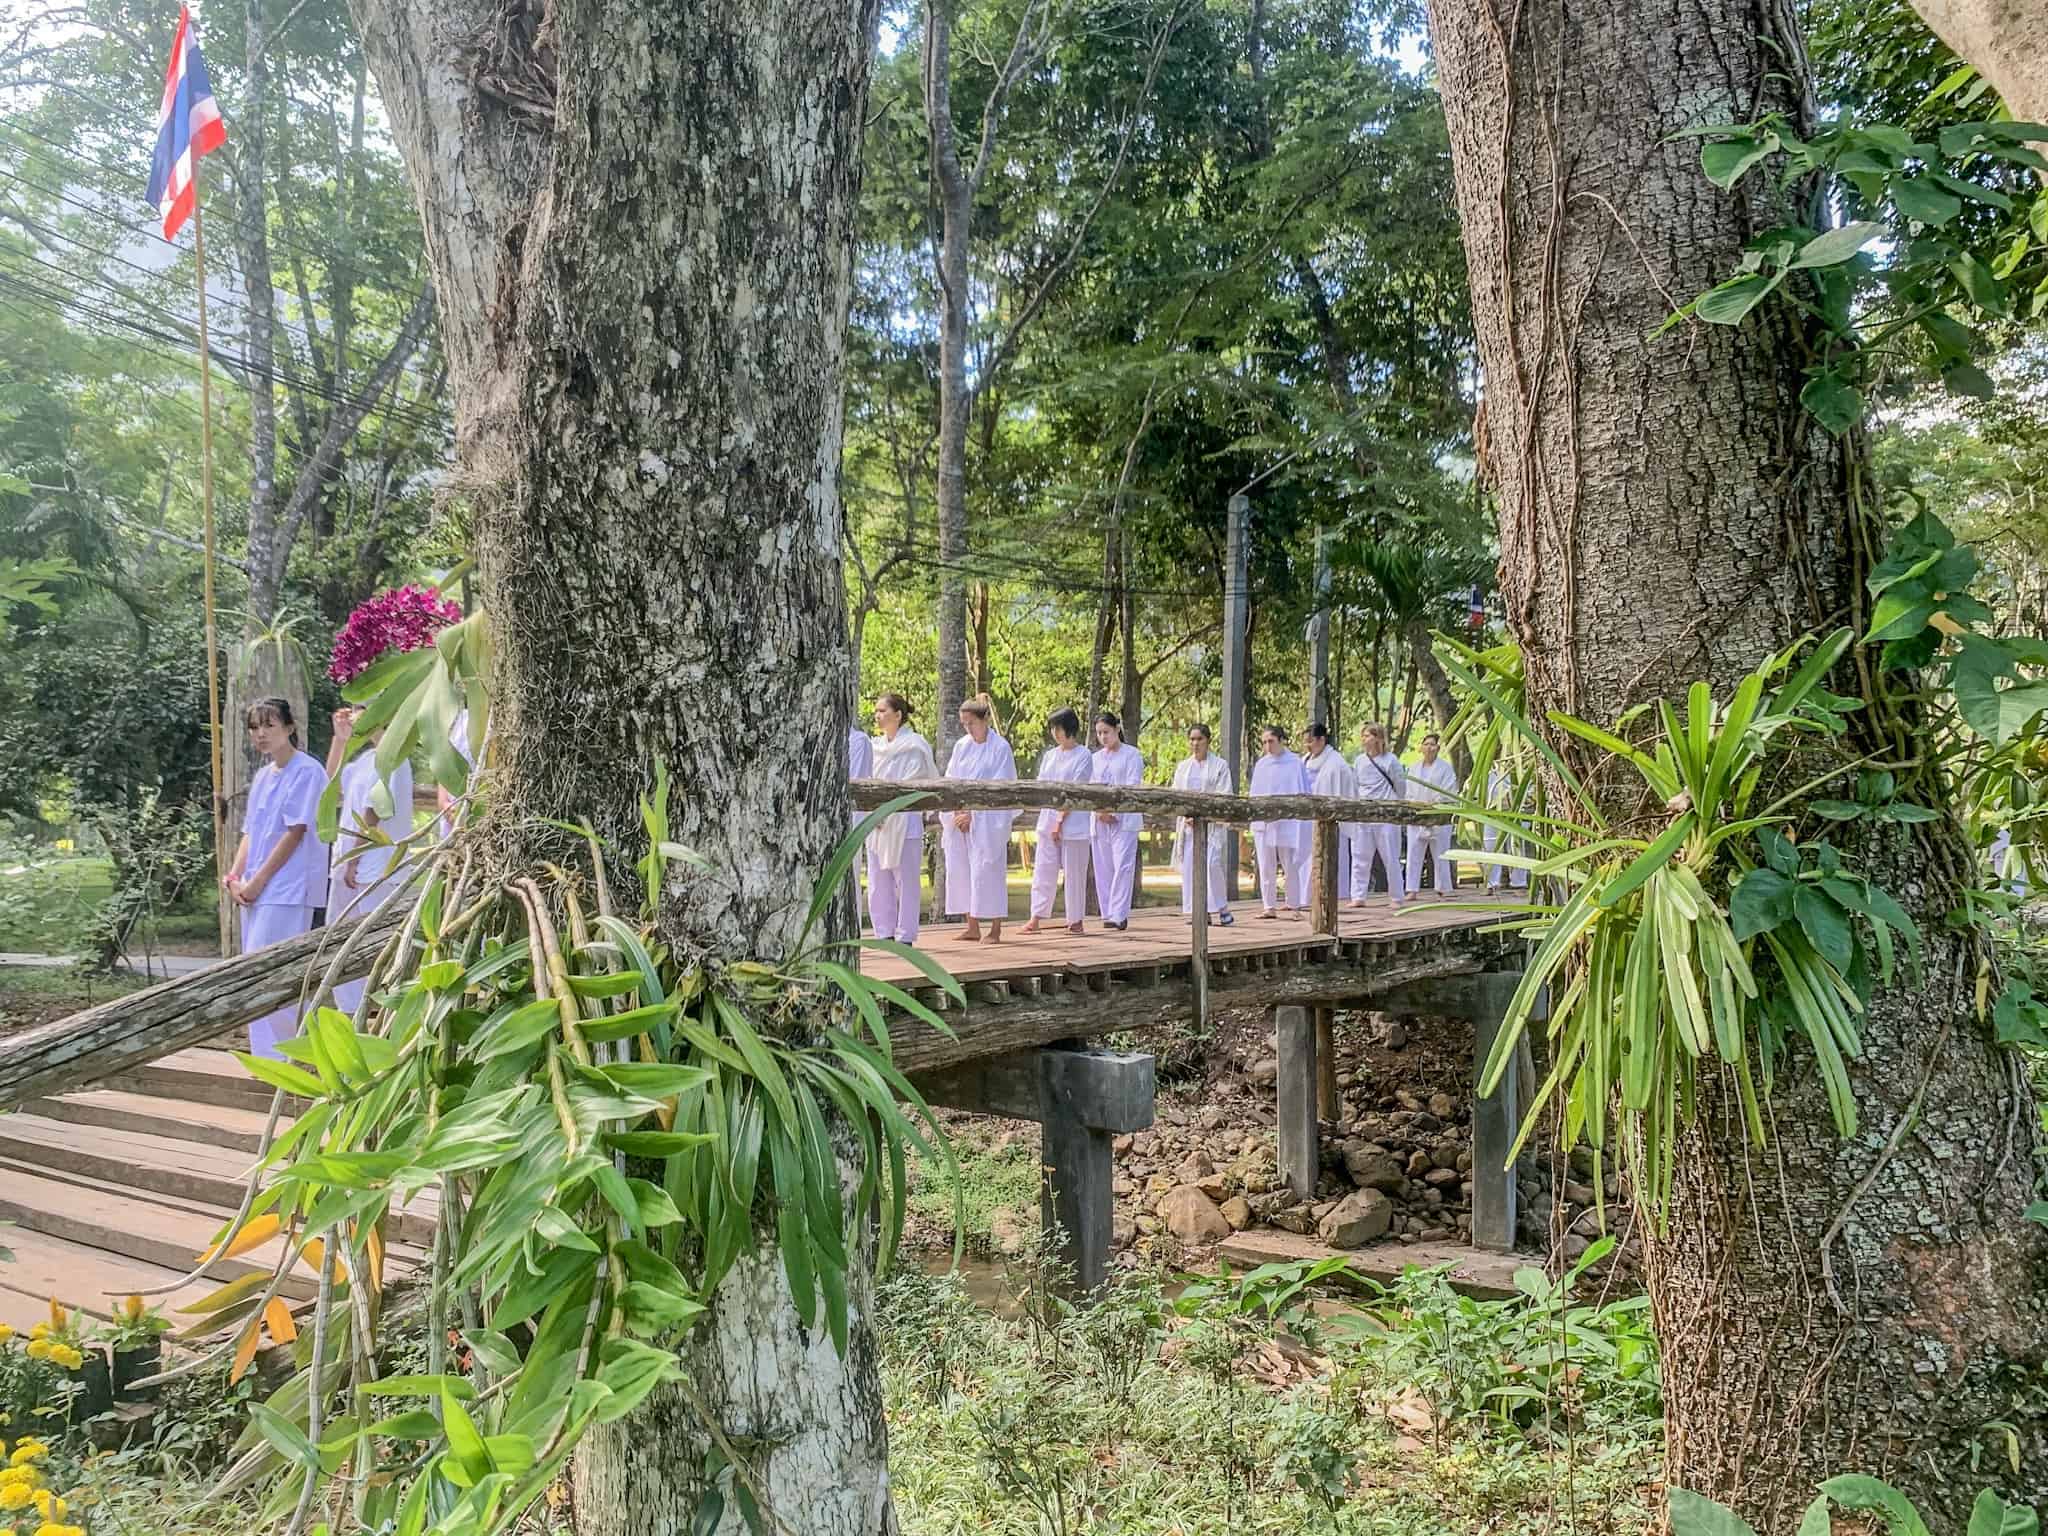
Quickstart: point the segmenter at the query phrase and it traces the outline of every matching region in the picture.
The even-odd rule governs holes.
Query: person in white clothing
[[[1144,818],[1138,813],[1097,812],[1092,821],[1096,895],[1106,929],[1127,931],[1134,894],[1137,846]],[[1108,710],[1099,713],[1094,724],[1099,747],[1092,755],[1093,783],[1136,786],[1142,783],[1143,760],[1139,750],[1123,742],[1120,718]]]
[[[1331,746],[1329,726],[1317,720],[1309,725],[1306,735],[1307,755],[1304,762],[1313,794],[1352,800],[1357,794],[1356,775],[1349,761]],[[1341,895],[1348,889],[1353,824],[1339,823],[1336,842],[1337,877],[1334,889]],[[1320,887],[1321,875],[1314,867],[1314,838],[1312,825],[1307,853],[1309,865],[1308,884],[1311,889]]]
[[[874,768],[874,747],[871,738],[855,724],[848,727],[848,780],[856,780],[872,777]],[[852,823],[857,825],[864,813],[857,809],[852,812]]]
[[[1358,823],[1353,829],[1350,906],[1364,907],[1370,890],[1374,859],[1380,860],[1394,911],[1400,910],[1405,889],[1400,827],[1394,823]],[[1361,730],[1361,752],[1354,766],[1358,794],[1363,799],[1405,801],[1408,775],[1398,757],[1389,750],[1389,735],[1384,723],[1367,723]]]
[[[1173,783],[1176,790],[1229,794],[1233,789],[1228,762],[1212,753],[1209,728],[1198,723],[1188,730],[1190,756],[1177,765]],[[1225,881],[1226,838],[1235,834],[1232,829],[1211,823],[1206,829],[1205,865],[1207,909],[1221,927],[1232,924]],[[1193,870],[1193,829],[1189,817],[1179,821],[1175,855],[1181,876],[1183,914],[1192,914]]]
[[[250,783],[242,837],[222,885],[242,910],[242,947],[246,954],[309,931],[317,904],[325,898],[328,880],[327,851],[317,834],[318,805],[329,782],[320,762],[302,751],[290,701],[272,696],[250,705],[244,717],[251,745],[268,760]],[[250,1023],[250,1049],[256,1056],[280,1059],[279,1043],[299,1033],[298,1007],[287,1005]]]
[[[377,772],[375,748],[385,734],[381,728],[371,733],[369,746],[341,764],[361,711],[344,708],[333,713],[334,735],[326,772],[331,780],[339,771],[341,799],[328,883],[327,920],[331,922],[368,915],[395,896],[404,883],[393,870],[401,852],[393,845],[411,833],[413,774],[410,760],[400,760],[387,780]],[[353,1016],[362,1000],[366,982],[358,979],[336,985],[333,1007]]]
[[[1090,818],[1085,811],[1059,811],[1046,807],[1037,816],[1030,915],[1021,932],[1040,932],[1042,920],[1050,917],[1063,876],[1068,932],[1083,934],[1091,847]],[[1049,718],[1047,728],[1055,744],[1041,755],[1036,779],[1050,783],[1090,783],[1093,769],[1091,753],[1081,741],[1081,721],[1074,709],[1061,708]]]
[[[1408,829],[1406,884],[1411,899],[1421,894],[1423,851],[1429,849],[1434,869],[1434,885],[1439,896],[1448,898],[1455,887],[1455,871],[1449,856],[1453,827],[1448,823],[1431,826],[1412,826]],[[1408,772],[1407,799],[1414,803],[1428,805],[1453,801],[1461,789],[1456,771],[1449,761],[1439,756],[1440,738],[1434,731],[1423,738],[1420,761]]]
[[[921,910],[921,879],[924,813],[908,811],[892,814],[870,833],[867,844],[868,890],[871,921],[877,937],[913,945],[919,933]],[[901,694],[883,693],[873,710],[879,737],[873,742],[872,776],[897,783],[940,777],[929,743],[910,725],[911,705]]]
[[[1498,812],[1512,809],[1514,800],[1512,780],[1503,768],[1496,766],[1489,771],[1487,803],[1489,810]],[[1498,846],[1503,852],[1513,855],[1522,854],[1525,845],[1512,837],[1507,838],[1503,847],[1501,829],[1489,822],[1482,829],[1482,850],[1490,855]],[[1498,893],[1502,887],[1503,865],[1496,863],[1484,863],[1486,886],[1489,892]],[[1510,889],[1525,890],[1528,885],[1528,870],[1518,867],[1506,869]]]
[[[1000,942],[1002,923],[1007,914],[1007,853],[1015,810],[949,812],[943,836],[947,912],[967,918],[958,941]],[[1012,748],[993,728],[993,706],[986,696],[978,696],[961,705],[958,718],[966,734],[955,743],[946,771],[947,778],[980,781],[1015,781],[1016,775]],[[986,920],[990,925],[985,935],[981,925]]]
[[[457,713],[450,726],[449,742],[469,770],[465,793],[474,786],[477,765],[475,751],[470,739],[470,712],[466,707]],[[453,832],[456,820],[456,798],[437,784],[436,794],[440,811],[439,836],[444,839]]]
[[[1262,907],[1259,917],[1267,921],[1303,906],[1307,896],[1302,873],[1306,861],[1309,822],[1292,819],[1252,822]],[[1286,748],[1285,730],[1277,724],[1267,726],[1262,734],[1262,755],[1253,767],[1249,792],[1252,797],[1309,793],[1309,780],[1302,759]],[[1283,877],[1287,905],[1278,905],[1278,880]]]

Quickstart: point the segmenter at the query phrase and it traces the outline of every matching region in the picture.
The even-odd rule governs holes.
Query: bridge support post
[[[1313,1199],[1320,1163],[1317,1087],[1317,1036],[1311,1009],[1287,1004],[1274,1009],[1277,1044],[1277,1156],[1280,1175],[1298,1200]]]
[[[1506,1162],[1520,1132],[1522,1103],[1520,1063],[1511,1065],[1491,1095],[1479,1096],[1476,1089],[1522,976],[1514,972],[1493,972],[1414,982],[1376,998],[1371,1005],[1379,1012],[1432,1014],[1471,1020],[1474,1027],[1474,1065],[1472,1237],[1475,1247],[1505,1252],[1514,1248],[1517,1213],[1517,1192],[1514,1174]],[[1548,1019],[1547,994],[1539,993],[1530,1011],[1531,1025]]]
[[[977,1061],[958,1068],[918,1075],[912,1080],[928,1102],[970,1112],[1036,1120],[1041,1125],[1041,1218],[1045,1232],[1060,1233],[1056,1256],[1071,1268],[1080,1293],[1097,1291],[1107,1278],[1113,1231],[1113,1136],[1153,1125],[1155,1089],[1154,1057],[1144,1053],[1116,1053],[1066,1043]]]
[[[1317,1006],[1314,1011],[1316,1059],[1316,1093],[1317,1113],[1322,1120],[1334,1121],[1338,1118],[1340,1104],[1337,1077],[1334,1031],[1335,1008],[1331,1006]]]
[[[1208,956],[1209,901],[1207,848],[1210,824],[1201,817],[1190,821],[1188,874],[1191,927],[1191,979],[1193,984],[1195,1025],[1198,1031],[1206,1031],[1211,977]]]

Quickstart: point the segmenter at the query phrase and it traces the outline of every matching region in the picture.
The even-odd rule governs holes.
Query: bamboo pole
[[[214,582],[216,530],[214,506],[210,371],[204,245],[201,214],[202,188],[198,157],[192,163],[198,341],[202,403],[203,603],[204,642],[207,654],[209,734],[219,951],[223,957],[233,954],[232,901],[221,879],[228,872],[229,856],[226,840],[221,707]]]

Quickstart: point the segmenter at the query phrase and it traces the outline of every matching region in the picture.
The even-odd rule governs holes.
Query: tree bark
[[[967,379],[969,245],[974,180],[961,161],[951,97],[952,0],[930,0],[926,7],[924,80],[929,146],[941,220],[935,260],[940,315],[939,398],[935,499],[939,564],[937,751],[942,765],[960,733],[957,713],[968,692],[966,455],[973,394]]]
[[[1803,632],[1856,621],[1863,559],[1880,537],[1848,502],[1845,452],[1798,410],[1802,352],[1789,306],[1765,306],[1742,326],[1654,335],[1675,307],[1736,269],[1746,240],[1783,219],[1768,177],[1738,199],[1712,188],[1682,127],[1775,111],[1808,121],[1803,46],[1788,13],[1768,0],[1629,0],[1603,9],[1510,8],[1501,0],[1431,0],[1488,399],[1481,454],[1500,501],[1503,593],[1526,663],[1530,716],[1558,708],[1599,721],[1702,677],[1725,686]],[[2048,1485],[2048,1429],[2019,1406],[2020,1383],[2048,1354],[2037,1320],[2048,1306],[2048,1237],[2020,1219],[2032,1179],[2032,1105],[2016,1060],[1993,1046],[1971,1005],[1976,949],[1941,926],[1956,894],[1939,873],[1956,830],[1938,823],[1924,844],[1873,841],[1848,852],[1916,916],[1929,943],[1925,978],[1878,992],[1865,1025],[1866,1054],[1851,1072],[1865,1131],[1847,1143],[1836,1137],[1804,1045],[1779,1068],[1769,1149],[1751,1154],[1711,1074],[1682,1156],[1669,1233],[1646,1250],[1666,1386],[1669,1482],[1722,1498],[1763,1531],[1790,1530],[1821,1479],[1848,1469],[1891,1477],[1945,1530],[1961,1531],[1972,1496],[1987,1483],[2026,1503]],[[2014,1415],[2019,1471],[1984,1426]],[[1643,811],[1609,775],[1611,810]]]
[[[517,868],[564,851],[542,818],[585,819],[612,844],[642,845],[638,804],[658,760],[675,770],[671,835],[710,863],[710,873],[676,874],[662,895],[658,924],[678,952],[772,960],[793,950],[814,878],[847,826],[845,735],[850,699],[839,494],[842,368],[861,129],[877,20],[877,0],[566,0],[530,10],[484,0],[354,0],[422,209],[447,339],[484,593],[495,636],[489,788],[494,856]],[[712,1438],[698,1414],[743,1446],[774,1520],[795,1531],[866,1536],[893,1526],[865,1270],[849,1275],[853,1341],[845,1358],[799,1322],[774,1261],[738,1265],[683,1350],[691,1388],[593,1436],[576,1464],[578,1528],[607,1536],[654,1536],[690,1527]],[[843,894],[827,918],[833,937],[853,931]],[[718,1530],[745,1529],[732,1500]]]
[[[2025,0],[1912,0],[1913,7],[1926,24],[1959,56],[1976,68],[2004,100],[2013,120],[2038,122],[2048,118],[2048,11]]]

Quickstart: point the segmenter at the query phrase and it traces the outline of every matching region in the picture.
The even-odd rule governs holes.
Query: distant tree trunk
[[[956,136],[951,93],[952,6],[949,0],[930,0],[926,7],[924,77],[929,143],[941,219],[935,262],[940,292],[939,417],[936,457],[936,506],[939,559],[937,750],[942,767],[959,732],[958,709],[968,692],[966,457],[973,393],[967,381],[969,245],[974,179],[962,164]]]
[[[838,490],[842,368],[859,150],[878,0],[551,0],[353,0],[422,210],[444,313],[484,589],[497,640],[490,783],[496,856],[515,868],[568,855],[541,817],[586,817],[606,839],[633,848],[654,761],[674,768],[673,835],[710,861],[714,873],[676,877],[658,915],[666,939],[708,957],[785,956],[796,941],[814,878],[847,825],[844,746],[850,692]],[[728,1439],[749,1448],[779,1529],[864,1536],[893,1528],[867,1274],[855,1264],[850,1353],[800,1324],[773,1256],[737,1266],[683,1352],[693,1391]],[[664,1536],[693,1527],[710,1435],[678,1394],[594,1436],[576,1463],[578,1528],[595,1536]],[[828,920],[834,936],[853,931],[843,896]],[[746,1528],[730,1502],[718,1531]]]
[[[1847,499],[1845,453],[1797,407],[1805,349],[1790,306],[1765,306],[1741,326],[1657,337],[1672,308],[1738,268],[1745,242],[1782,219],[1769,177],[1730,197],[1705,182],[1687,126],[1774,111],[1808,122],[1803,43],[1785,9],[1764,0],[1625,0],[1601,9],[1507,8],[1504,0],[1432,0],[1487,396],[1486,468],[1500,500],[1504,597],[1525,658],[1531,716],[1558,708],[1599,721],[1704,677],[1721,688],[1805,631],[1858,622],[1866,553],[1883,540]],[[2029,1504],[2048,1484],[2048,1429],[2038,1412],[2018,1421],[2019,1384],[2048,1363],[2048,1236],[2021,1219],[2033,1180],[2034,1110],[2019,1061],[1994,1046],[1971,1004],[1977,945],[1942,925],[1967,857],[1953,823],[1829,835],[1914,913],[1928,942],[1925,975],[1876,993],[1852,1080],[1866,1130],[1847,1144],[1836,1137],[1804,1043],[1779,1065],[1769,1149],[1748,1152],[1718,1077],[1706,1078],[1698,1118],[1685,1140],[1669,1235],[1646,1250],[1665,1378],[1669,1482],[1730,1502],[1762,1532],[1788,1531],[1823,1477],[1853,1468],[1894,1479],[1942,1531],[1961,1531],[1972,1496],[1988,1483]],[[2014,1414],[2017,1472],[1996,1423]]]
[[[2002,97],[2013,119],[2034,122],[2048,120],[2048,10],[2024,0],[1911,0],[1922,20],[1958,55],[1972,65]]]

